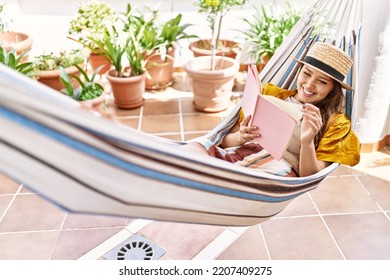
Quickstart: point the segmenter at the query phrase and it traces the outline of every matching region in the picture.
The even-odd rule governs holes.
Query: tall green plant
[[[127,47],[129,43],[129,38],[124,39],[124,40],[120,37],[118,32],[114,26],[104,27],[104,38],[97,40],[96,38],[90,37],[89,39],[97,45],[95,52],[101,55],[105,58],[112,64],[116,71],[116,76],[121,77],[130,76],[124,72],[123,58]]]
[[[265,59],[270,59],[277,49],[283,42],[300,18],[301,16],[301,12],[294,8],[287,2],[287,8],[282,8],[279,6],[266,6],[264,5],[260,6],[260,10],[255,7],[256,13],[251,18],[243,17],[242,20],[246,25],[247,27],[243,29],[236,30],[241,33],[244,40],[251,43],[248,50],[252,57],[258,63],[262,62]]]

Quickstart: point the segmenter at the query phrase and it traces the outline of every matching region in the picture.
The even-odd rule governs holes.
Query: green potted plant
[[[142,49],[140,45],[140,38],[142,35],[142,28],[137,34],[138,27],[136,27],[133,21],[128,21],[128,33],[119,32],[114,26],[105,27],[104,40],[98,40],[91,38],[97,45],[97,52],[104,57],[113,65],[113,69],[106,72],[105,75],[111,87],[114,97],[114,101],[117,107],[125,109],[137,108],[144,104],[144,100],[143,95],[145,91],[145,78],[146,74],[145,61],[142,56]]]
[[[244,53],[249,55],[253,63],[250,64],[256,64],[259,71],[260,71],[282,43],[301,17],[301,12],[296,9],[286,2],[287,8],[273,5],[261,5],[260,10],[255,7],[255,13],[251,18],[245,17],[242,18],[245,28],[236,30],[241,33],[243,39],[248,43],[248,47],[245,49]]]
[[[146,62],[146,67],[148,71],[146,78],[146,89],[153,90],[158,90],[163,89],[171,85],[173,80],[174,64],[174,59],[178,41],[190,38],[196,38],[197,36],[191,34],[187,34],[186,29],[192,24],[180,24],[182,19],[182,14],[178,14],[173,18],[166,21],[160,21],[158,10],[149,10],[151,15],[149,19],[146,19],[144,13],[133,17],[138,22],[136,26],[144,31],[140,39],[140,43],[143,50],[143,56]]]
[[[105,66],[102,65],[95,69],[90,76],[84,69],[77,65],[74,66],[79,70],[80,76],[79,78],[77,75],[72,74],[68,74],[64,68],[60,65],[60,80],[63,85],[61,92],[65,94],[73,99],[81,102],[88,103],[93,107],[98,105],[104,101],[104,87],[98,82],[96,82],[96,79],[100,70]],[[78,87],[74,87],[74,82],[73,84],[72,78],[77,80],[79,85]]]
[[[220,37],[223,21],[227,13],[235,6],[243,6],[247,0],[196,0],[194,5],[198,6],[198,12],[204,15],[209,27],[211,31],[211,39],[205,39],[192,42],[189,47],[194,53],[194,57],[208,55],[214,56],[215,55],[225,56],[235,58],[237,54],[241,49],[240,43],[234,41],[225,39],[223,41]]]
[[[33,63],[36,75],[36,79],[40,82],[54,89],[59,91],[63,88],[62,84],[60,80],[60,67],[65,68],[67,73],[72,74],[79,77],[80,73],[76,65],[83,66],[87,55],[82,49],[74,49],[67,51],[65,50],[58,53],[43,54],[35,56]],[[78,85],[77,79],[72,79],[74,86]]]
[[[0,46],[4,48],[5,50],[9,51],[14,49],[17,55],[25,53],[22,58],[24,62],[28,60],[28,56],[25,52],[31,49],[33,42],[32,38],[29,34],[15,31],[9,29],[12,21],[5,13],[5,3],[0,3]]]
[[[76,17],[70,21],[70,26],[68,30],[68,38],[69,38],[80,43],[91,51],[89,59],[90,66],[94,69],[101,65],[105,65],[101,70],[101,74],[105,73],[111,66],[107,60],[99,54],[97,42],[104,40],[105,34],[105,27],[113,25],[116,21],[116,14],[111,5],[103,1],[92,0],[87,2],[80,2]]]
[[[0,63],[13,69],[27,76],[32,77],[34,74],[34,68],[32,62],[28,62],[24,61],[24,59],[29,51],[29,50],[26,51],[20,54],[17,54],[15,49],[9,50],[4,49],[6,48],[0,47]]]
[[[212,38],[208,47],[209,50],[199,55],[194,55],[195,57],[184,65],[184,70],[191,79],[192,83],[192,89],[194,97],[194,105],[197,110],[207,112],[219,112],[227,109],[231,104],[231,97],[234,84],[234,78],[239,69],[239,62],[235,60],[236,52],[229,55],[228,51],[233,48],[225,46],[218,53],[217,50],[225,42],[220,39],[220,33],[223,19],[227,12],[234,6],[243,5],[247,0],[199,0],[194,4],[199,6],[199,12],[205,15],[212,32]],[[194,50],[193,44],[190,48]]]

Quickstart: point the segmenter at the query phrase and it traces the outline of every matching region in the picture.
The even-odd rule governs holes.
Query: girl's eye
[[[302,72],[307,76],[310,76],[310,73],[308,72],[304,72],[306,71]]]
[[[327,83],[326,81],[319,80],[319,84],[320,83],[324,85],[328,84]]]

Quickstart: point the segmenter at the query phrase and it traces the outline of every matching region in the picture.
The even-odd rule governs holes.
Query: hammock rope
[[[24,184],[67,211],[143,218],[168,221],[233,226],[245,226],[261,223],[282,211],[292,199],[316,188],[324,178],[339,165],[333,164],[316,174],[307,177],[287,178],[253,170],[213,158],[199,155],[184,153],[177,147],[183,143],[161,138],[124,127],[80,109],[78,103],[0,64],[0,172]],[[345,11],[338,6],[347,1],[319,0],[300,20],[277,52],[270,60],[260,75],[261,81],[277,83],[281,80],[284,87],[292,87],[297,66],[292,57],[302,57],[314,41],[320,38],[314,34],[313,19],[320,20],[322,7],[338,7],[332,10]],[[236,121],[239,108],[238,104],[218,126],[206,135],[216,143]],[[357,40],[348,40],[350,53],[357,58],[359,30],[355,30]],[[356,64],[347,79],[350,84],[354,85],[358,69]],[[348,6],[350,12],[362,10]],[[294,73],[286,76],[285,72]]]

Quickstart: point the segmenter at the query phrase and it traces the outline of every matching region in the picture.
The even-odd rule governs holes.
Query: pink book
[[[256,131],[261,135],[253,141],[258,143],[272,155],[275,159],[280,160],[285,152],[291,139],[294,130],[302,116],[301,110],[302,106],[298,104],[291,103],[272,96],[261,94],[261,84],[258,78],[257,68],[253,65],[251,65],[248,70],[247,79],[241,103],[242,108],[245,116],[252,115],[250,125],[254,125],[258,127]]]

